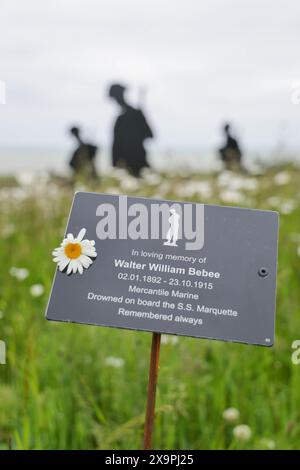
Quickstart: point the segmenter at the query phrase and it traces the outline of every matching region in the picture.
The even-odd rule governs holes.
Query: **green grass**
[[[24,188],[11,178],[0,181],[0,339],[7,343],[7,365],[0,365],[0,449],[140,449],[142,441],[151,334],[106,328],[47,322],[43,317],[55,268],[50,253],[61,242],[73,193],[62,181],[39,182]],[[230,180],[223,189],[217,174],[193,175],[186,174],[148,178],[137,186],[130,178],[108,176],[94,189],[101,192],[119,190],[123,193],[202,202],[228,204],[230,197],[241,202],[232,205],[279,210],[283,212],[280,222],[280,234],[277,303],[276,340],[273,349],[180,337],[177,343],[162,344],[157,401],[154,446],[161,449],[256,449],[274,447],[282,449],[299,449],[300,435],[300,367],[291,363],[291,343],[300,337],[300,293],[299,284],[300,258],[297,252],[300,241],[300,170],[291,165],[266,168],[263,175],[248,178],[258,187],[234,189]],[[252,437],[244,442],[233,437],[233,428],[238,424],[247,424],[252,430]],[[28,268],[29,276],[21,282],[9,274],[12,266]],[[239,419],[230,425],[221,415],[230,406],[240,411]],[[197,193],[191,183],[208,181],[212,194],[206,194],[203,188]],[[42,284],[46,291],[39,297],[32,297],[30,287],[34,284]],[[124,366],[114,368],[106,362],[109,356],[124,359]],[[279,183],[273,178],[280,173]]]

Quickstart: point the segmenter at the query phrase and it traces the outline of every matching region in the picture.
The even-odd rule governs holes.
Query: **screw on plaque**
[[[262,267],[258,270],[258,275],[261,277],[267,277],[269,274],[268,270],[266,269],[268,268]]]

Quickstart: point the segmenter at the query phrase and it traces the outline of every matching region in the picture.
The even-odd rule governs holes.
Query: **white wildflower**
[[[159,185],[161,181],[161,176],[157,173],[154,172],[148,168],[144,168],[143,170],[142,168],[141,175],[142,177],[148,185],[152,186]]]
[[[246,190],[250,191],[254,191],[258,189],[258,181],[256,179],[252,178],[245,178],[243,181],[243,185],[241,189],[244,188]]]
[[[122,190],[127,191],[135,191],[139,189],[140,188],[140,184],[136,178],[126,175],[128,176],[120,181],[120,183]]]
[[[218,177],[217,182],[219,186],[225,186],[229,185],[230,181],[232,177],[232,172],[224,170]]]
[[[178,337],[174,335],[167,335],[163,334],[161,337],[161,343],[165,345],[167,344],[171,344],[174,345],[178,343]]]
[[[236,408],[230,407],[232,408],[225,409],[222,416],[224,420],[230,423],[236,422],[239,418],[240,414],[238,410]]]
[[[274,440],[271,439],[267,439],[265,438],[261,440],[261,443],[262,447],[263,447],[269,450],[274,450],[276,448],[276,444]]]
[[[11,267],[9,271],[10,275],[20,281],[22,281],[26,279],[29,275],[29,273],[28,269],[24,268]]]
[[[176,189],[175,187],[176,192],[179,197],[191,197],[195,195],[199,195],[203,198],[210,198],[212,195],[212,188],[210,182],[206,181],[192,181],[179,185]]]
[[[219,196],[221,201],[227,203],[242,203],[245,201],[245,197],[244,196],[241,192],[237,191],[229,190],[229,189],[221,192]]]
[[[104,362],[105,362],[105,365],[115,368],[120,368],[124,366],[125,362],[123,358],[110,356],[106,358]]]
[[[20,186],[33,186],[36,180],[36,176],[34,172],[24,171],[20,172],[18,172],[15,176],[15,177],[17,181]]]
[[[10,223],[11,224],[4,225],[2,229],[1,230],[1,234],[3,237],[4,238],[8,238],[15,233],[16,229],[14,224]]]
[[[289,173],[285,171],[284,171],[277,173],[274,177],[274,183],[277,185],[285,185],[290,182],[290,178],[291,180]]]
[[[76,192],[84,192],[88,190],[86,186],[81,182],[77,182],[75,185],[74,190]]]
[[[243,441],[247,441],[251,438],[252,434],[251,428],[248,425],[242,424],[235,427],[234,426],[233,433],[234,437],[238,440]]]
[[[274,208],[278,208],[281,202],[281,199],[279,197],[275,196],[271,196],[271,197],[267,199],[267,202],[270,207]]]
[[[58,264],[59,271],[63,272],[65,270],[68,275],[72,273],[80,273],[82,276],[84,268],[87,269],[92,265],[94,261],[92,258],[96,258],[97,254],[95,246],[95,241],[93,240],[84,239],[87,230],[83,227],[75,238],[72,233],[67,234],[67,237],[62,241],[61,245],[52,252],[54,262]]]
[[[250,191],[258,189],[258,181],[254,178],[237,175],[229,171],[221,173],[218,177],[217,182],[219,186],[224,187],[233,191],[243,190],[242,189]]]
[[[293,200],[287,200],[280,205],[279,209],[281,213],[286,215],[292,213],[296,207],[296,202]]]
[[[110,187],[106,189],[105,193],[114,195],[118,195],[122,193],[121,192],[119,188],[115,187]]]
[[[115,167],[112,171],[112,176],[118,180],[121,181],[121,180],[130,176],[127,170],[123,168],[119,168]]]
[[[30,294],[34,297],[40,297],[44,292],[44,286],[41,284],[33,284],[30,288]]]

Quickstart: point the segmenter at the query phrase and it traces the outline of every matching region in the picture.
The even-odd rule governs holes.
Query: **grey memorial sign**
[[[66,236],[61,245],[53,253],[57,267],[46,315],[48,320],[73,322],[140,330],[271,346],[274,340],[278,223],[277,212],[191,203],[80,192],[75,195],[67,227]]]

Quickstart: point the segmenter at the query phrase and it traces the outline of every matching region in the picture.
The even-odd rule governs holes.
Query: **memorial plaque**
[[[53,252],[54,260],[58,265],[53,284],[46,315],[48,320],[72,322],[189,336],[270,346],[274,341],[278,224],[277,212],[230,207],[81,192],[75,195],[67,227],[66,236],[60,247]]]

